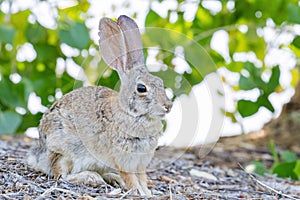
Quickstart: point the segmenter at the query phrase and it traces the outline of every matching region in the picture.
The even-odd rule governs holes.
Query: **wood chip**
[[[119,188],[117,188],[108,193],[111,195],[116,195],[121,193],[121,189]]]
[[[159,179],[168,183],[175,183],[178,182],[174,179],[168,177],[164,175],[161,175],[157,177],[159,178]]]
[[[195,169],[191,169],[190,171],[190,175],[193,176],[194,176],[207,179],[215,181],[219,180],[215,177],[215,176],[209,173],[202,171],[197,170]]]

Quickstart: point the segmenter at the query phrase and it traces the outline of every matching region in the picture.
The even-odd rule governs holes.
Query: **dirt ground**
[[[189,199],[300,199],[300,181],[293,181],[289,179],[282,179],[272,175],[261,176],[247,173],[243,168],[247,163],[255,160],[259,160],[269,166],[272,164],[272,157],[267,147],[262,144],[257,147],[255,139],[261,140],[261,133],[256,133],[251,135],[221,139],[210,152],[212,146],[209,145],[186,150],[182,149],[175,149],[168,147],[160,147],[157,151],[156,155],[149,168],[149,187],[154,195],[152,199],[176,199],[180,200]],[[33,141],[23,136],[2,136],[0,139],[0,199],[144,199],[141,197],[132,195],[131,191],[126,191],[107,185],[103,185],[95,187],[91,186],[73,184],[64,180],[54,180],[41,173],[34,170],[27,165],[25,161],[26,155]],[[295,145],[296,153],[300,154]],[[209,152],[207,156],[205,152]]]

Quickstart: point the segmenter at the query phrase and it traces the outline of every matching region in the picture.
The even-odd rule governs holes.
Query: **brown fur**
[[[51,152],[49,155],[49,161],[51,170],[55,179],[61,178],[60,177],[62,174],[61,164],[59,162],[61,161],[62,155],[54,152]]]

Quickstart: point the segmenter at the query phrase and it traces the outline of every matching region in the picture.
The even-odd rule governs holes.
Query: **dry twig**
[[[267,189],[271,191],[276,194],[279,198],[285,197],[293,200],[300,200],[300,198],[296,198],[290,195],[284,194],[282,191],[278,190],[277,190],[265,184],[261,181],[260,181],[256,178],[250,173],[247,172],[240,163],[238,163],[239,167],[253,180],[259,185],[265,189]]]

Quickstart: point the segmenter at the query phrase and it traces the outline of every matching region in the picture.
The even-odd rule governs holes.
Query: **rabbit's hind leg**
[[[101,176],[98,172],[92,171],[87,170],[76,173],[72,173],[72,168],[73,162],[69,159],[61,154],[55,152],[51,152],[49,155],[49,160],[51,171],[55,179],[57,179],[61,177],[66,180],[77,184],[84,184],[94,186],[98,186],[102,184],[105,184],[105,182]]]
[[[72,183],[88,185],[93,186],[98,186],[103,184],[107,184],[105,182],[99,173],[92,171],[84,171],[77,173],[73,174],[69,174],[64,178],[68,181],[72,182]]]
[[[60,179],[58,178],[62,177],[68,173],[68,166],[62,164],[66,162],[63,162],[63,155],[59,153],[54,152],[50,152],[49,155],[48,159],[50,166],[50,168],[51,172],[55,179]]]
[[[118,187],[125,188],[125,184],[123,180],[120,176],[121,175],[111,172],[106,173],[102,174],[102,177],[105,181],[106,182],[111,185],[115,187],[120,186]]]

